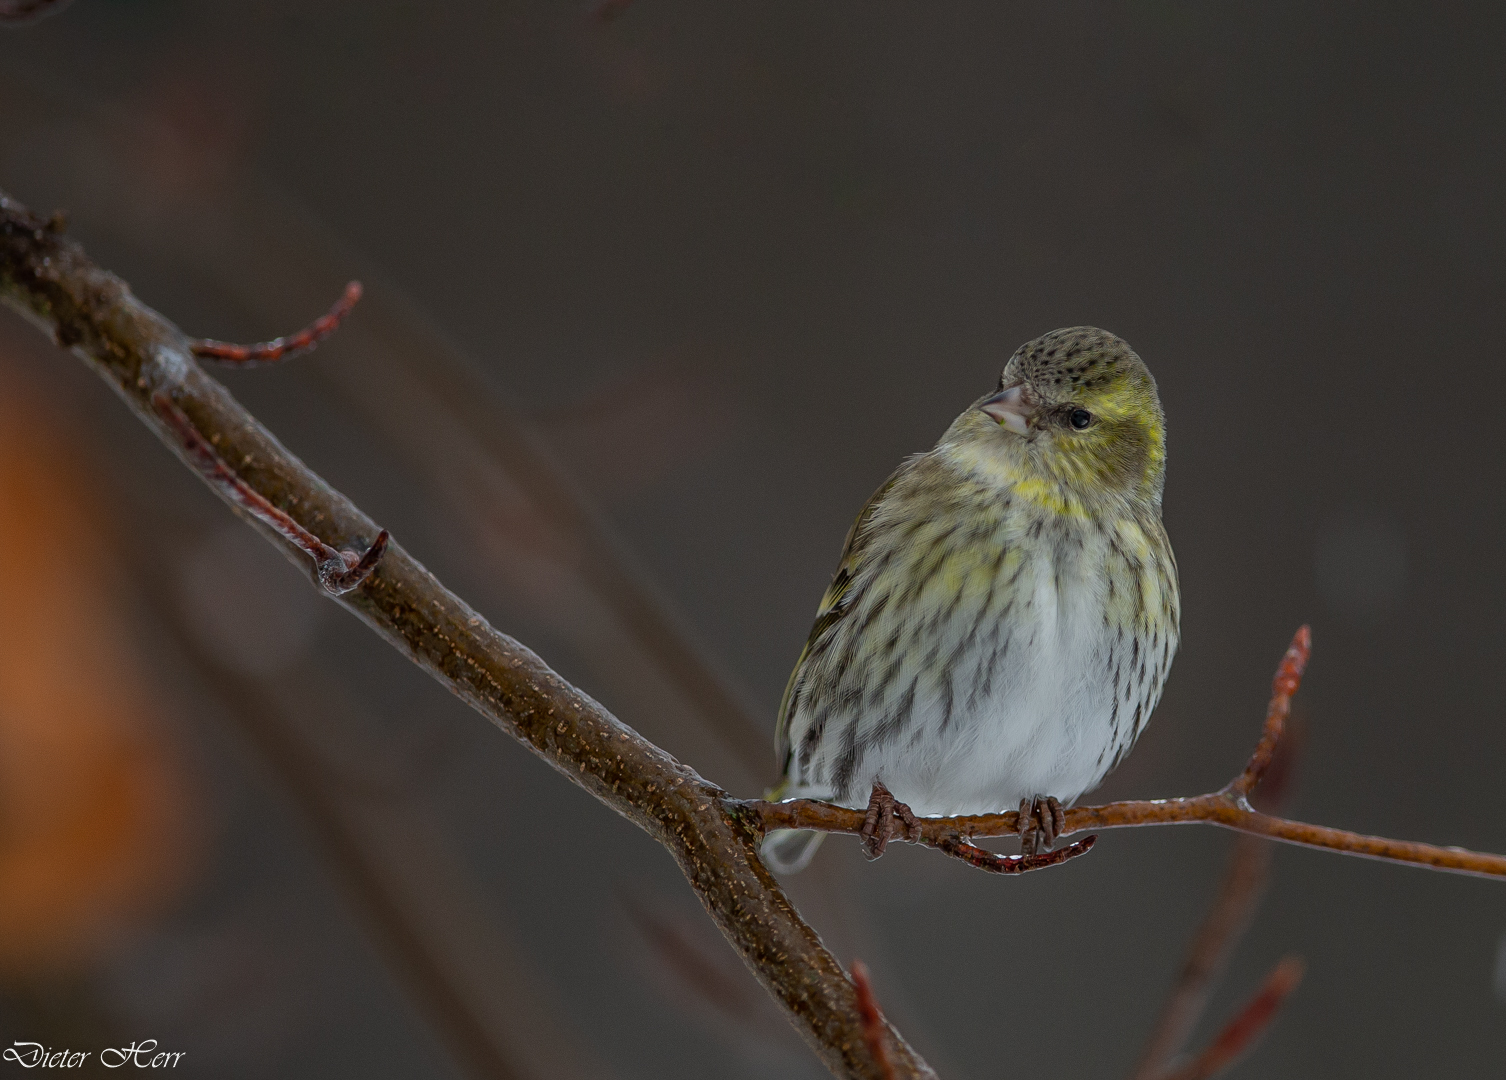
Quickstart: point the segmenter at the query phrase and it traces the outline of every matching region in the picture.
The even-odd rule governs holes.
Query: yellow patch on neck
[[[1020,477],[1011,485],[1013,492],[1022,498],[1057,514],[1087,520],[1089,516],[1085,506],[1079,498],[1063,490],[1059,485],[1037,477]]]
[[[1088,510],[1082,499],[1056,481],[1027,473],[1004,455],[980,443],[960,442],[948,448],[949,456],[962,469],[987,483],[1000,487],[1021,498],[1055,514],[1083,520],[1089,519]]]

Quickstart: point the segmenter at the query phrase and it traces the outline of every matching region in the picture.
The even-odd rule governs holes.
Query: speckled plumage
[[[1175,562],[1160,518],[1165,426],[1153,379],[1138,357],[1117,337],[1092,327],[1056,331],[1022,347],[1005,367],[998,390],[963,411],[932,450],[904,462],[864,507],[848,537],[840,564],[787,688],[779,715],[778,750],[785,778],[777,794],[863,806],[876,780],[921,815],[980,813],[1012,808],[1023,798],[1049,794],[1069,803],[1098,784],[1132,746],[1158,700],[1178,642],[1179,600]],[[810,834],[771,834],[765,854],[778,869],[799,869],[813,847]]]

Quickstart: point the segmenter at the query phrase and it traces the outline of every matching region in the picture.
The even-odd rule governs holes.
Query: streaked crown
[[[1113,494],[1159,507],[1165,475],[1165,423],[1155,381],[1139,356],[1120,338],[1096,327],[1059,328],[1020,347],[1005,366],[997,392],[975,406],[996,423],[972,428],[972,437],[1001,440],[997,448],[1018,458],[1042,478],[1084,500]]]

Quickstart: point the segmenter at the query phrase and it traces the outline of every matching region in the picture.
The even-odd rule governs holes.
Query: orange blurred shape
[[[113,588],[112,565],[101,532],[102,516],[92,512],[62,432],[49,425],[47,409],[0,366],[0,976],[18,977],[68,971],[90,962],[129,921],[169,898],[184,883],[189,836],[186,784],[161,730],[153,721],[145,677],[127,642],[127,620]]]

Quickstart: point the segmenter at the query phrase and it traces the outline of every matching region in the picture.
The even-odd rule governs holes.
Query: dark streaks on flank
[[[858,754],[857,741],[857,730],[861,717],[853,717],[842,732],[842,750],[838,757],[832,776],[832,787],[838,799],[845,799],[851,796],[850,788],[856,767]]]
[[[950,726],[953,717],[955,693],[953,673],[945,670],[942,674],[942,714],[940,726],[940,732],[945,733]]]

